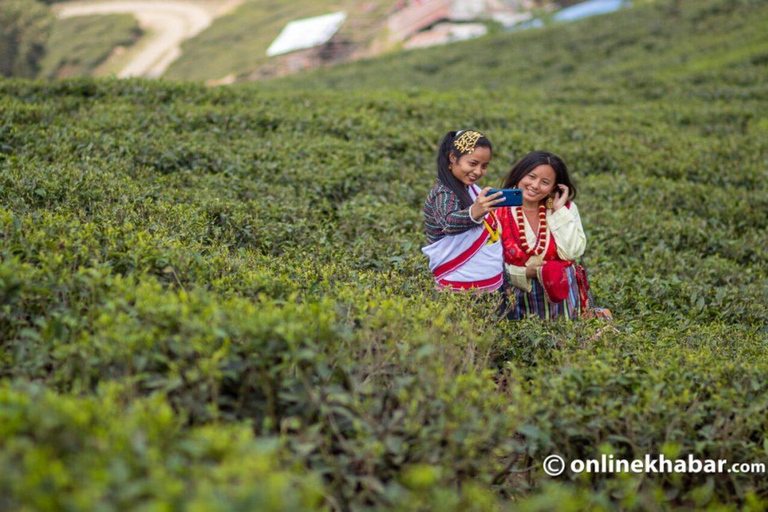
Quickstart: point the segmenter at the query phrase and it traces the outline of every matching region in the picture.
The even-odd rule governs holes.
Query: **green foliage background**
[[[544,475],[540,462],[552,452],[572,458],[668,456],[765,463],[768,452],[768,321],[768,257],[765,244],[768,154],[768,61],[758,27],[768,24],[768,8],[763,2],[708,0],[683,2],[675,20],[662,3],[537,32],[515,34],[346,67],[278,82],[209,90],[201,85],[130,80],[1,81],[0,92],[0,462],[0,509],[45,510],[518,510],[766,510],[768,485],[764,474]],[[599,303],[614,310],[614,326],[595,321],[497,323],[488,300],[436,292],[419,248],[424,242],[421,207],[434,179],[434,152],[442,134],[457,127],[476,127],[488,135],[497,148],[487,182],[495,185],[513,161],[532,148],[550,149],[562,155],[572,168],[589,245],[585,259]]]

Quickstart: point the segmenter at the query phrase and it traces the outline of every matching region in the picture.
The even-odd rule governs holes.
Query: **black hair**
[[[575,198],[577,191],[575,186],[570,179],[567,167],[564,161],[559,157],[552,153],[544,151],[532,151],[515,163],[504,179],[502,188],[513,188],[528,174],[534,169],[540,165],[549,165],[555,170],[555,185],[553,192],[557,191],[557,186],[561,184],[568,186],[569,192],[569,201]]]
[[[450,160],[449,156],[452,152],[457,160],[470,152],[468,151],[462,152],[454,147],[454,140],[466,130],[448,132],[443,139],[437,154],[437,180],[451,190],[458,196],[462,209],[469,208],[473,203],[465,185],[458,180],[453,174],[450,169]],[[475,147],[484,147],[492,151],[492,144],[485,136],[481,136],[475,144]]]

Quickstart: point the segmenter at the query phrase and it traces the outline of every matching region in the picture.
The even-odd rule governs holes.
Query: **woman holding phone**
[[[449,131],[443,139],[437,154],[437,182],[429,194],[424,207],[426,233],[430,243],[421,250],[429,259],[429,267],[433,274],[439,289],[487,291],[498,291],[504,283],[503,253],[499,221],[494,212],[496,205],[503,201],[501,192],[488,196],[489,187],[481,189],[477,184],[485,175],[492,156],[492,144],[482,133],[472,130]]]
[[[550,152],[535,151],[526,155],[512,166],[504,181],[504,188],[518,188],[522,190],[523,206],[505,207],[497,211],[502,230],[504,261],[514,303],[508,318],[520,319],[530,315],[553,319],[559,317],[574,318],[587,311],[589,304],[586,272],[574,261],[584,253],[586,241],[577,206],[573,201],[576,191],[563,160]]]

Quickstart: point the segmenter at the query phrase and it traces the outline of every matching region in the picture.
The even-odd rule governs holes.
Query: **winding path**
[[[89,15],[124,13],[133,14],[147,35],[138,42],[132,52],[132,58],[116,75],[121,78],[136,76],[149,77],[160,77],[169,65],[181,55],[180,47],[182,42],[198,34],[210,25],[215,18],[232,10],[240,4],[243,0],[231,0],[215,3],[210,3],[158,0],[137,0],[135,1],[78,1],[55,4],[54,10],[60,18]]]

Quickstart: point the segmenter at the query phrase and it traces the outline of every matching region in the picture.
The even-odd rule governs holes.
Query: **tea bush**
[[[670,48],[653,47],[660,57],[654,72],[634,67],[645,82],[625,80],[614,62],[606,62],[600,79],[562,86],[450,89],[438,73],[428,88],[309,90],[297,80],[211,90],[198,84],[129,80],[1,81],[0,90],[0,455],[0,509],[117,509],[542,510],[765,510],[768,501],[763,473],[578,474],[547,478],[540,465],[549,453],[575,458],[664,456],[726,459],[731,463],[765,463],[767,441],[768,256],[765,250],[767,141],[766,99],[755,85],[765,80],[765,65],[750,49],[752,35],[732,32],[747,16],[758,26],[768,19],[763,3],[682,2],[681,36],[669,34]],[[434,150],[444,131],[469,126],[483,130],[493,142],[495,154],[486,183],[497,184],[513,161],[532,148],[546,148],[561,154],[572,168],[589,245],[584,258],[598,302],[614,311],[616,322],[497,322],[492,299],[437,293],[419,248],[424,244],[421,207],[434,179]],[[615,51],[640,52],[656,34],[620,31],[633,16],[656,16],[660,7],[651,4],[581,25],[593,31],[557,27],[514,37],[515,42],[555,36],[575,46],[597,34],[626,43]],[[713,64],[704,70],[676,69],[686,32],[702,26],[747,60],[718,60],[719,49],[692,50]],[[416,52],[388,72],[406,73]],[[461,44],[434,52],[465,52]],[[389,59],[362,66],[391,66]]]
[[[181,418],[160,398],[126,400],[122,385],[105,387],[98,396],[83,398],[59,395],[35,385],[16,387],[4,384],[0,391],[0,412],[3,443],[0,458],[5,469],[0,488],[0,505],[5,510],[63,510],[82,509],[105,510],[185,508],[191,510],[305,510],[322,504],[322,486],[314,475],[281,466],[276,439],[255,442],[248,425],[222,425],[185,429]]]

